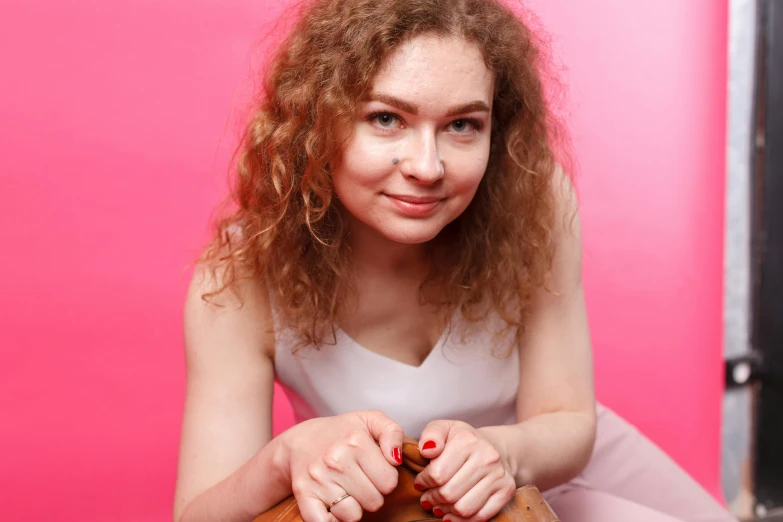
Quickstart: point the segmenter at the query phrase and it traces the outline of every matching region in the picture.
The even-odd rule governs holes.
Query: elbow
[[[593,456],[597,433],[597,420],[595,410],[582,413],[583,419],[579,424],[578,449],[576,453],[576,457],[573,461],[574,465],[571,471],[572,478],[576,477],[586,468]]]
[[[186,516],[188,511],[189,503],[179,502],[175,501],[172,516],[172,522],[186,522],[190,516]]]

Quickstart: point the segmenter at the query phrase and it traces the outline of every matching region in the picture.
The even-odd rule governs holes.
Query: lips
[[[428,196],[396,195],[398,194],[387,194],[388,197],[400,200],[401,201],[412,204],[425,204],[434,203],[440,201],[445,198],[440,197]]]
[[[413,218],[425,218],[434,214],[445,199],[440,197],[428,196],[396,195],[386,194],[388,199],[399,213],[405,216]]]

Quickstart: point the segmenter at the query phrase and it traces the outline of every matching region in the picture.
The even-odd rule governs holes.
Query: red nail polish
[[[398,463],[402,463],[401,449],[398,447],[394,447],[392,451],[392,455],[394,460]]]
[[[421,505],[426,510],[430,510],[432,509],[432,505],[431,503],[427,501],[423,501]]]
[[[436,448],[436,446],[435,442],[431,440],[427,440],[422,447],[423,450]]]
[[[425,489],[425,487],[419,484],[414,484],[414,488],[419,491],[424,491]]]
[[[436,517],[441,518],[444,516],[444,512],[441,510],[436,508],[433,512],[434,513]]]

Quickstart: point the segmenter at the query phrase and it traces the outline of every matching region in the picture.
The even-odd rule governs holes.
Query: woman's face
[[[487,69],[478,47],[461,39],[423,35],[403,45],[388,57],[373,81],[368,99],[360,101],[351,133],[343,145],[340,159],[332,170],[333,183],[341,204],[352,214],[351,226],[374,231],[397,243],[418,244],[431,240],[449,223],[459,216],[470,203],[485,172],[489,156],[493,91],[493,74]]]

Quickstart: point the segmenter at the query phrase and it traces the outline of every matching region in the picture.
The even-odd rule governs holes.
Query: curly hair
[[[473,323],[481,320],[493,308],[521,339],[527,308],[536,289],[545,285],[553,262],[556,203],[553,180],[562,159],[555,156],[563,134],[541,81],[548,70],[547,45],[522,18],[497,0],[316,0],[304,4],[296,22],[270,61],[232,162],[232,184],[227,203],[234,208],[216,220],[214,237],[200,257],[214,268],[223,267],[222,287],[201,297],[207,300],[246,277],[264,279],[278,313],[301,335],[302,345],[321,346],[328,331],[334,333],[336,313],[353,286],[349,250],[345,245],[347,222],[335,198],[328,161],[339,151],[338,125],[350,125],[384,59],[404,42],[421,35],[457,36],[477,45],[495,79],[490,154],[486,172],[469,207],[430,243],[432,267],[420,288],[421,300],[462,312]]]

